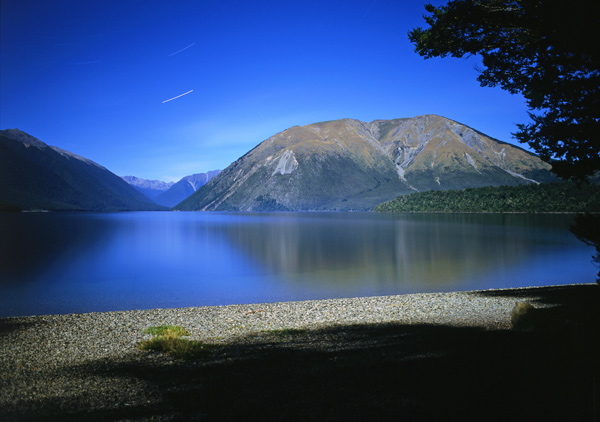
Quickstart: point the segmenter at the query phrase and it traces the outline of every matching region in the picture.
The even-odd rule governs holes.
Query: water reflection
[[[283,275],[287,281],[292,283],[335,286],[339,289],[356,289],[373,292],[384,286],[399,287],[404,291],[423,291],[456,289],[478,277],[488,277],[531,259],[531,251],[549,250],[554,247],[563,248],[574,243],[564,231],[567,219],[561,216],[535,216],[535,224],[532,216],[476,215],[455,214],[445,215],[383,215],[365,213],[361,214],[292,214],[274,221],[263,216],[256,216],[256,220],[245,225],[228,226],[225,231],[232,244],[241,249],[271,272]]]
[[[142,213],[89,214],[79,213],[0,214],[0,316],[260,302],[484,288],[510,287],[577,282],[593,282],[595,270],[589,261],[592,251],[568,232],[568,218],[560,216],[431,214],[317,213],[204,213],[147,212]]]

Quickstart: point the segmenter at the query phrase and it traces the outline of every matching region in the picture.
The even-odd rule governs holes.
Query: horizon
[[[268,1],[250,4],[236,1],[220,2],[143,3],[138,0],[77,2],[72,0],[44,3],[33,0],[6,0],[1,3],[0,129],[17,128],[45,142],[94,161],[118,175],[170,182],[194,174],[225,168],[266,139],[291,127],[347,118],[365,122],[435,114],[464,124],[493,138],[531,151],[510,137],[517,124],[529,121],[525,99],[496,88],[481,88],[476,79],[479,59],[424,59],[415,52],[405,33],[417,26],[424,26],[425,1],[411,1],[398,4],[386,1],[309,1],[299,6]]]

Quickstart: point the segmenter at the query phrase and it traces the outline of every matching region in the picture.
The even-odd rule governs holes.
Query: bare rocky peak
[[[501,142],[463,124],[440,116],[430,114],[417,117],[365,122],[354,119],[342,119],[292,127],[270,137],[225,169],[211,184],[178,205],[179,209],[222,210],[273,210],[370,209],[375,205],[397,196],[417,191],[459,189],[470,187],[512,185],[522,183],[536,183],[550,180],[549,166],[536,156],[517,146]]]
[[[164,191],[168,190],[175,182],[166,182],[158,180],[152,180],[144,179],[133,176],[123,176],[122,179],[126,181],[130,185],[145,189],[151,189],[155,190]]]
[[[212,179],[212,178],[220,173],[220,170],[213,170],[215,171],[210,171],[206,173],[201,173],[186,176],[180,180],[185,181],[193,188],[194,192],[195,191]]]
[[[460,123],[437,115],[430,114],[408,118],[364,122],[354,119],[343,119],[316,123],[303,126],[295,126],[271,137],[244,156],[243,160],[266,160],[265,165],[273,165],[272,174],[289,174],[297,168],[298,155],[326,156],[334,154],[350,154],[356,157],[361,157],[367,163],[372,163],[385,156],[394,163],[399,178],[405,182],[405,174],[409,169],[438,168],[442,166],[456,165],[458,161],[478,171],[485,167],[497,167],[516,177],[521,177],[519,170],[523,163],[530,160],[534,155],[516,146],[496,140]],[[538,159],[534,167],[544,167]],[[528,170],[532,165],[526,165]]]
[[[197,174],[186,176],[183,178],[192,188],[195,192],[200,186],[206,184],[208,178],[206,174],[204,173],[199,173],[201,174]]]

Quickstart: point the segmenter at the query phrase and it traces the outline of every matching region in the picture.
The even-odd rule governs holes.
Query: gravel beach
[[[470,406],[452,402],[458,395],[453,386],[475,398],[483,387],[496,394],[493,400],[512,400],[508,410],[515,411],[512,405],[540,411],[536,398],[547,400],[562,392],[560,417],[568,409],[572,420],[585,420],[593,415],[596,362],[589,339],[597,339],[597,325],[585,322],[598,316],[598,286],[592,284],[504,290],[424,294],[243,305],[4,318],[0,319],[0,420],[225,420],[242,417],[253,420],[360,420],[366,415],[385,421],[390,413],[403,414],[403,420],[432,419],[449,410],[462,417],[493,405],[485,400]],[[574,346],[560,349],[546,358],[535,356],[559,341],[556,333],[518,333],[511,329],[511,311],[517,301],[526,301],[540,308],[568,308],[571,326],[558,334]],[[206,358],[186,362],[154,352],[138,350],[138,342],[149,338],[143,329],[161,325],[180,325],[190,332],[189,339],[216,345]],[[569,391],[562,387],[545,397],[550,388],[543,385],[549,358],[568,372],[553,374],[552,380],[569,383]],[[524,383],[523,390],[529,392],[528,406],[512,397],[513,391],[495,391],[512,383]],[[536,393],[531,395],[528,378],[536,376]],[[567,393],[576,390],[577,396],[564,398]],[[482,380],[479,373],[483,367],[488,371]],[[514,394],[523,394],[519,386]]]

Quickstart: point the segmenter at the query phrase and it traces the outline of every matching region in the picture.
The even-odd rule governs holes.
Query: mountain
[[[151,180],[138,178],[134,176],[123,176],[122,179],[126,181],[130,185],[140,192],[149,198],[153,200],[161,194],[165,192],[172,186],[176,183],[174,182],[166,182],[158,180]]]
[[[345,119],[292,127],[267,139],[235,162],[195,193],[174,208],[180,210],[368,210],[378,204],[404,194],[422,191],[546,182],[555,180],[548,165],[535,155],[513,145],[496,140],[462,124],[437,115],[425,115],[412,118],[363,122],[351,119]]]
[[[155,203],[171,208],[190,196],[214,177],[220,173],[220,170],[208,171],[210,172],[190,175],[184,177],[176,183],[172,185],[169,189],[162,193],[154,199]]]
[[[102,166],[90,160],[56,147],[50,146],[30,135],[17,129],[0,130],[0,203],[9,204],[23,209],[116,211],[127,210],[158,210],[164,208],[155,204],[120,178]]]

